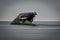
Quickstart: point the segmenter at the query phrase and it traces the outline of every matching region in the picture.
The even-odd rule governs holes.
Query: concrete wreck
[[[38,14],[35,12],[28,12],[24,13],[20,13],[11,23],[12,24],[32,24],[34,17]]]

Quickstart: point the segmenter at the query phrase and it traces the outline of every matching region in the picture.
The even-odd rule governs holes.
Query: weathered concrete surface
[[[19,21],[23,21],[23,24],[27,19],[27,21],[32,22],[33,22],[33,18],[35,17],[36,13],[37,12],[28,12],[26,13],[21,13],[11,22],[14,23],[18,23],[19,25]]]

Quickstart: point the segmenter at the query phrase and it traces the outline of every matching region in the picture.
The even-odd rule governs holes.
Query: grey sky
[[[60,21],[60,0],[0,0],[0,21],[11,21],[15,18],[16,18],[17,15],[22,12],[35,12],[33,11],[37,12],[37,15],[34,19],[34,21]]]

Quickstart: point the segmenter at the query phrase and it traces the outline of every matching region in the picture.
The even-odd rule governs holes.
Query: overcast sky
[[[16,15],[18,15],[22,12],[36,12],[37,14],[35,18],[34,17],[34,21],[60,21],[60,1],[58,0],[0,0],[0,21],[11,21],[15,18],[18,16]]]

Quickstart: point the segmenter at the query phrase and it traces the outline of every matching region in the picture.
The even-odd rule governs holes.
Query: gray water
[[[13,25],[9,24],[12,22],[8,21],[0,21],[0,40],[60,40],[60,22],[45,22],[47,21],[43,22],[32,22],[36,25]]]

